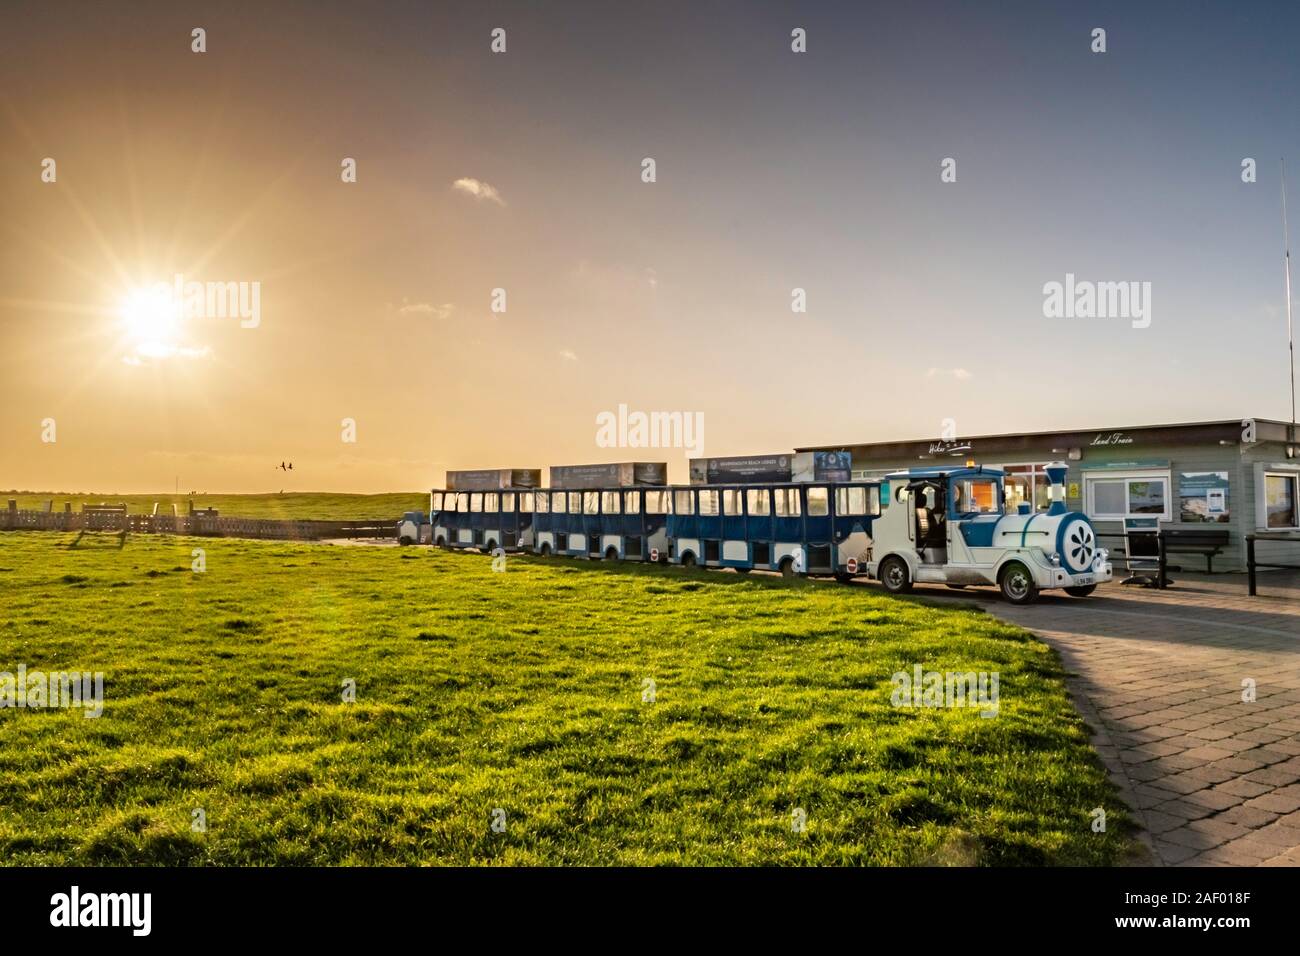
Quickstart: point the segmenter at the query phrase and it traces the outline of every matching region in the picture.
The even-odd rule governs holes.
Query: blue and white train
[[[418,538],[442,547],[513,551],[594,559],[671,563],[689,567],[731,568],[743,574],[756,569],[791,575],[833,576],[843,582],[861,576],[878,579],[892,594],[910,591],[914,584],[993,585],[1013,604],[1030,603],[1043,589],[1060,588],[1072,596],[1085,597],[1113,575],[1111,565],[1087,516],[1066,511],[1064,500],[1065,465],[1048,466],[1053,498],[1048,512],[1032,512],[1026,504],[1007,514],[1003,471],[984,467],[920,468],[897,472],[875,481],[825,481],[676,486],[628,486],[572,489],[538,488],[431,492],[428,534]]]

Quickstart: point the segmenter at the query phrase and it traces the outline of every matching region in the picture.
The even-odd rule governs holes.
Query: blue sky
[[[11,342],[0,356],[0,424],[19,453],[4,485],[147,489],[170,485],[173,471],[202,477],[209,490],[263,490],[262,459],[300,458],[307,486],[351,491],[430,486],[446,467],[516,467],[640,457],[594,446],[594,416],[618,407],[703,413],[709,454],[764,453],[803,445],[937,436],[946,417],[964,434],[1289,414],[1277,158],[1292,156],[1293,193],[1300,196],[1298,6],[1279,3],[1033,3],[983,4],[492,4],[256,5],[142,4],[125,10],[21,4],[0,48],[0,200],[9,210],[0,312]],[[206,331],[207,358],[145,369],[110,361],[113,296],[198,262],[203,278],[261,281],[266,317],[258,332]],[[1152,283],[1151,326],[1137,330],[1125,319],[1044,319],[1042,286],[1065,278]],[[71,439],[56,452],[39,446],[37,421],[56,414]],[[338,421],[349,414],[362,425],[360,447],[338,448]],[[454,188],[465,177],[492,185],[500,201]],[[38,181],[43,156],[59,157],[59,185]],[[359,183],[338,183],[342,156],[358,158]],[[208,53],[190,53],[189,30],[208,29]],[[507,29],[507,53],[490,53],[489,30]],[[510,294],[505,315],[487,309],[495,287]],[[790,52],[792,28],[806,28],[808,53]],[[1242,158],[1258,160],[1258,183],[1241,182]],[[806,289],[808,313],[790,312],[792,288]],[[97,440],[122,421],[133,423],[123,441]],[[957,182],[939,181],[943,158],[957,160]],[[645,156],[657,160],[657,183],[640,181]],[[1107,53],[1089,50],[1095,27],[1106,29]],[[684,456],[668,454],[675,479],[684,479]],[[51,344],[64,356],[54,367],[39,360]]]

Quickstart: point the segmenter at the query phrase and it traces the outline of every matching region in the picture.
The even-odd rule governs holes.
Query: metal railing
[[[1293,564],[1273,562],[1259,562],[1256,557],[1256,542],[1276,542],[1294,544],[1300,543],[1300,537],[1291,536],[1285,537],[1259,536],[1255,534],[1249,534],[1245,536],[1246,542],[1248,581],[1248,592],[1250,596],[1257,596],[1257,568],[1289,570],[1300,570],[1300,564]]]

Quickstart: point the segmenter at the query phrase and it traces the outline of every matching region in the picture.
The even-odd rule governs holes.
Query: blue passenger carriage
[[[550,487],[537,492],[534,549],[539,554],[626,560],[667,560],[667,499],[665,463],[625,463],[608,465],[552,466]]]

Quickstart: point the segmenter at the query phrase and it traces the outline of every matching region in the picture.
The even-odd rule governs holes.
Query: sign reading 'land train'
[[[667,464],[663,462],[627,462],[623,463],[561,466],[550,466],[550,487],[560,489],[571,489],[637,486],[643,485],[660,486],[667,485]]]
[[[541,483],[541,469],[487,469],[450,471],[446,472],[446,490],[466,491],[507,489],[514,488],[538,488]]]

